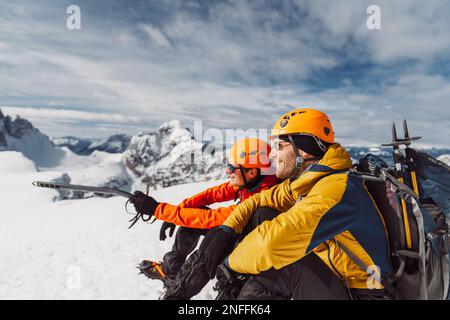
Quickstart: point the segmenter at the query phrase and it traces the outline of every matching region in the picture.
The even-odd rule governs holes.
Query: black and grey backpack
[[[410,147],[411,141],[417,139],[408,137],[406,123],[404,123],[405,133],[405,138],[397,139],[394,126],[393,133],[393,141],[390,145],[394,146],[393,161],[369,154],[362,158],[352,172],[361,177],[383,217],[388,232],[391,261],[395,271],[390,275],[385,275],[381,281],[396,299],[433,299],[442,300],[449,299],[450,271],[449,251],[450,247],[450,167],[444,163],[423,152],[417,151]],[[403,144],[405,148],[398,148]]]

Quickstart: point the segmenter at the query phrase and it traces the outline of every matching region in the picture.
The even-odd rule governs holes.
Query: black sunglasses
[[[240,168],[238,167],[234,167],[233,165],[229,164],[226,165],[227,169],[231,172],[233,172],[238,169]]]

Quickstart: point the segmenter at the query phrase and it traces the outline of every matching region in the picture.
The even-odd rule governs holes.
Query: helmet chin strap
[[[299,176],[300,170],[303,165],[305,161],[305,160],[300,154],[298,150],[295,145],[294,141],[291,135],[288,135],[289,140],[293,148],[294,153],[296,157],[295,160],[295,165],[292,173],[291,176],[292,179],[296,179]]]
[[[235,198],[234,201],[236,201],[239,195],[239,191],[240,191],[246,188],[248,190],[255,187],[260,181],[263,177],[261,174],[260,168],[259,170],[258,168],[258,173],[255,177],[248,181],[245,175],[242,165],[239,165],[239,167],[244,183],[244,184],[237,189],[235,194]]]
[[[248,183],[246,178],[245,175],[242,165],[239,164],[239,169],[241,173],[244,183],[243,186],[239,187],[243,189],[247,184]]]
[[[302,168],[306,160],[307,161],[311,161],[320,160],[321,158],[319,157],[303,158],[300,154],[297,147],[296,148],[295,143],[292,137],[292,135],[288,135],[289,140],[293,148],[294,153],[296,157],[295,162],[295,164],[291,177],[293,180],[299,177],[301,168]]]
[[[235,196],[234,201],[238,200],[239,192],[242,190],[246,187],[247,183],[248,183],[246,178],[244,172],[242,165],[239,165],[239,169],[243,179],[244,184],[241,186],[239,186],[235,193]]]

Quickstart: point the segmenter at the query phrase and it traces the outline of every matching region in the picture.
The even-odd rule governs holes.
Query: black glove
[[[147,195],[140,191],[136,191],[135,190],[134,195],[130,200],[131,203],[134,204],[135,210],[139,213],[144,215],[148,215],[149,217],[153,216],[156,209],[159,204],[155,199]]]
[[[229,269],[225,263],[223,263],[218,266],[216,274],[217,281],[213,288],[216,291],[218,291],[218,295],[215,300],[236,300],[243,286],[248,279],[248,275],[239,274]]]
[[[204,254],[205,265],[210,278],[212,280],[215,276],[217,267],[226,257],[234,248],[235,243],[237,235],[232,228],[224,228],[220,227],[211,230],[207,233],[204,239],[201,244],[199,250]]]
[[[176,227],[176,225],[172,223],[167,222],[163,222],[163,223],[160,229],[160,235],[159,237],[160,241],[164,241],[166,238],[166,230],[169,229],[169,237],[172,237]]]

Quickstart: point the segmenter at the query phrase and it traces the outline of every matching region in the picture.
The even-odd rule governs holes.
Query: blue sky
[[[450,146],[450,7],[447,0],[349,1],[261,1],[200,1],[178,0],[156,1],[63,1],[18,1],[0,3],[0,106],[5,113],[20,114],[30,119],[44,132],[50,135],[104,136],[118,132],[132,133],[153,129],[166,120],[179,119],[188,127],[196,120],[204,120],[203,127],[224,128],[270,128],[279,115],[292,108],[315,107],[328,113],[333,121],[338,140],[347,144],[380,143],[390,139],[390,122],[407,118],[412,132],[423,137],[422,144]],[[75,3],[81,7],[81,30],[67,30],[66,25],[66,7]],[[381,7],[381,30],[371,30],[366,28],[367,8],[371,3]]]

